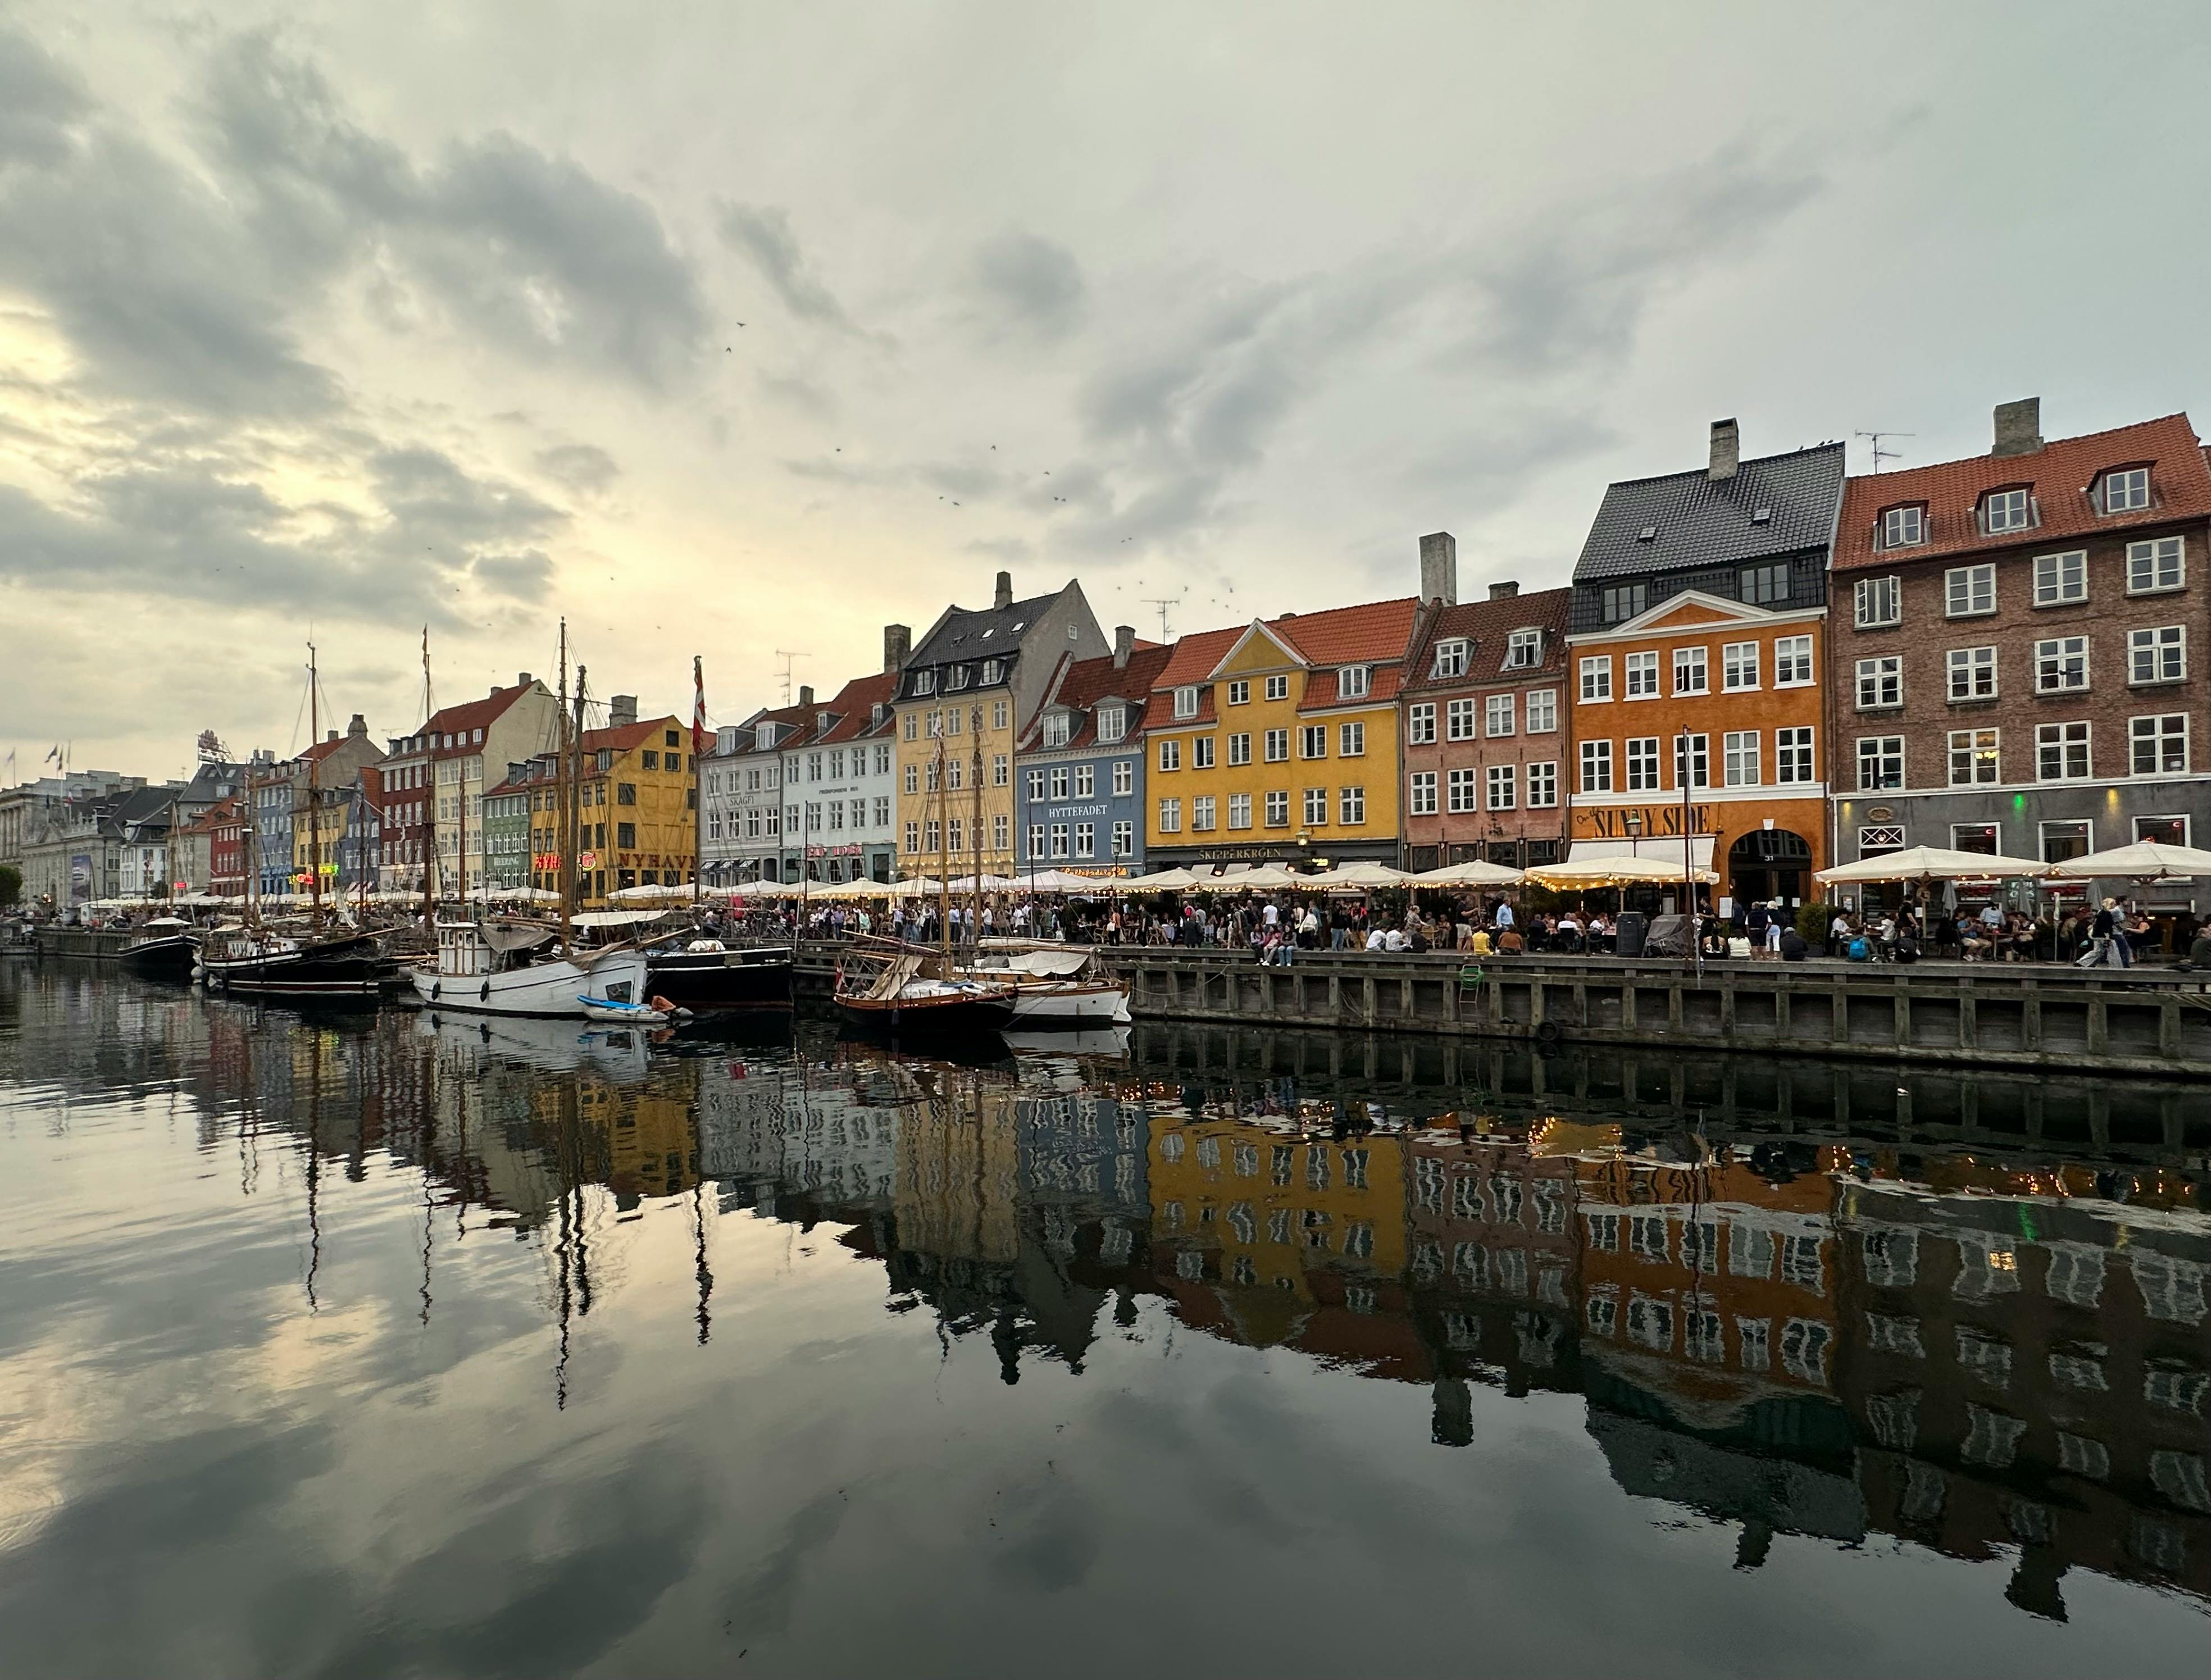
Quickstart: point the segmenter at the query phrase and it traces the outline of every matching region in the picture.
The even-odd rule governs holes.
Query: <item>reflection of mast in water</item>
[[[558,1176],[559,1234],[556,1243],[559,1262],[559,1348],[556,1366],[556,1406],[565,1410],[572,1318],[589,1315],[591,1300],[583,1182],[585,1164],[581,1143],[578,1085],[578,1075],[564,1081],[560,1092],[559,1130],[554,1153]]]
[[[699,1289],[697,1314],[699,1345],[704,1346],[709,1342],[711,1328],[710,1300],[714,1279],[707,1258],[703,1142],[701,1138],[700,1110],[694,1096],[692,1116],[693,1177],[692,1209],[694,1227],[695,1273]]]
[[[311,1314],[319,1312],[316,1285],[320,1258],[320,1238],[318,1210],[320,1096],[320,1035],[310,1030],[309,1132],[306,1166],[307,1215],[310,1231],[310,1253],[306,1280],[306,1291]]]

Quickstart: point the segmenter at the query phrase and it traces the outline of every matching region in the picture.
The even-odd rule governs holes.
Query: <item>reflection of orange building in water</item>
[[[1376,1375],[1424,1375],[1427,1360],[1411,1326],[1402,1281],[1407,1260],[1403,1139],[1390,1134],[1309,1139],[1234,1119],[1154,1117],[1149,1161],[1153,1252],[1157,1285],[1172,1296],[1184,1321],[1251,1345],[1287,1345],[1324,1357],[1356,1362]]]

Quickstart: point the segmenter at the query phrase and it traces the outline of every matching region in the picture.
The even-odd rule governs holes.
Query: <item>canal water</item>
[[[1133,1042],[941,1062],[850,1044],[805,1015],[738,1035],[669,1037],[403,1014],[302,1018],[51,964],[0,965],[0,1669],[12,1676],[1351,1673],[2202,1674],[2211,1644],[2211,1184],[2200,1091],[1899,1074],[1870,1064],[1528,1057],[1374,1041],[1140,1030]]]

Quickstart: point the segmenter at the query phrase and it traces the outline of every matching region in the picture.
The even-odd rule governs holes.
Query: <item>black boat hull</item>
[[[374,1003],[397,978],[397,964],[381,954],[373,935],[301,951],[273,952],[268,956],[204,962],[204,980],[209,989],[239,996],[300,1001]]]
[[[834,1000],[840,1017],[850,1027],[873,1036],[917,1040],[932,1037],[972,1036],[998,1032],[1013,1021],[1014,1006],[1010,998],[964,998],[942,1002],[911,1003],[881,1002],[839,997]]]
[[[200,957],[196,945],[187,935],[180,935],[148,940],[127,947],[118,954],[118,961],[124,971],[142,978],[182,982],[189,982]]]
[[[676,952],[648,956],[648,994],[694,1010],[790,1008],[792,1001],[792,963],[789,950],[733,949],[710,952]]]

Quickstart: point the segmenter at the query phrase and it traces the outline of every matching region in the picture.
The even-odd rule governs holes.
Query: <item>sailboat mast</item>
[[[310,889],[312,927],[319,933],[322,921],[320,850],[320,811],[318,748],[321,739],[318,708],[318,683],[315,644],[309,641],[309,680],[310,743],[308,750],[308,789]]]
[[[973,707],[971,715],[971,737],[974,741],[972,776],[973,792],[971,842],[973,867],[973,909],[970,934],[977,942],[978,951],[984,895],[983,880],[983,782],[984,756],[982,738],[983,709],[979,703]]]
[[[947,772],[948,768],[943,736],[940,735],[936,750],[936,777],[940,842],[939,894],[940,927],[943,952],[948,964],[953,952],[949,914],[948,791]]]
[[[570,868],[567,888],[572,899],[578,895],[583,826],[581,820],[583,776],[583,746],[587,670],[580,662],[577,667],[575,688],[572,698],[572,725],[569,732],[570,763],[570,798],[576,833],[574,850],[578,867]]]
[[[705,721],[702,657],[694,655],[694,708],[690,744],[691,777],[694,840],[693,876],[694,916],[701,900],[704,863],[704,783],[700,760],[701,739]]]
[[[427,811],[430,818],[429,832],[422,843],[423,885],[426,928],[429,929],[434,940],[436,924],[436,901],[433,871],[435,867],[435,809],[434,763],[430,758],[428,725],[434,716],[433,695],[432,687],[428,633],[426,625],[422,638],[425,722],[422,734],[424,764],[429,770]]]
[[[576,837],[568,801],[567,764],[569,754],[567,698],[566,649],[564,619],[560,626],[556,722],[556,746],[553,788],[559,923],[563,952],[569,946],[572,875]]]

